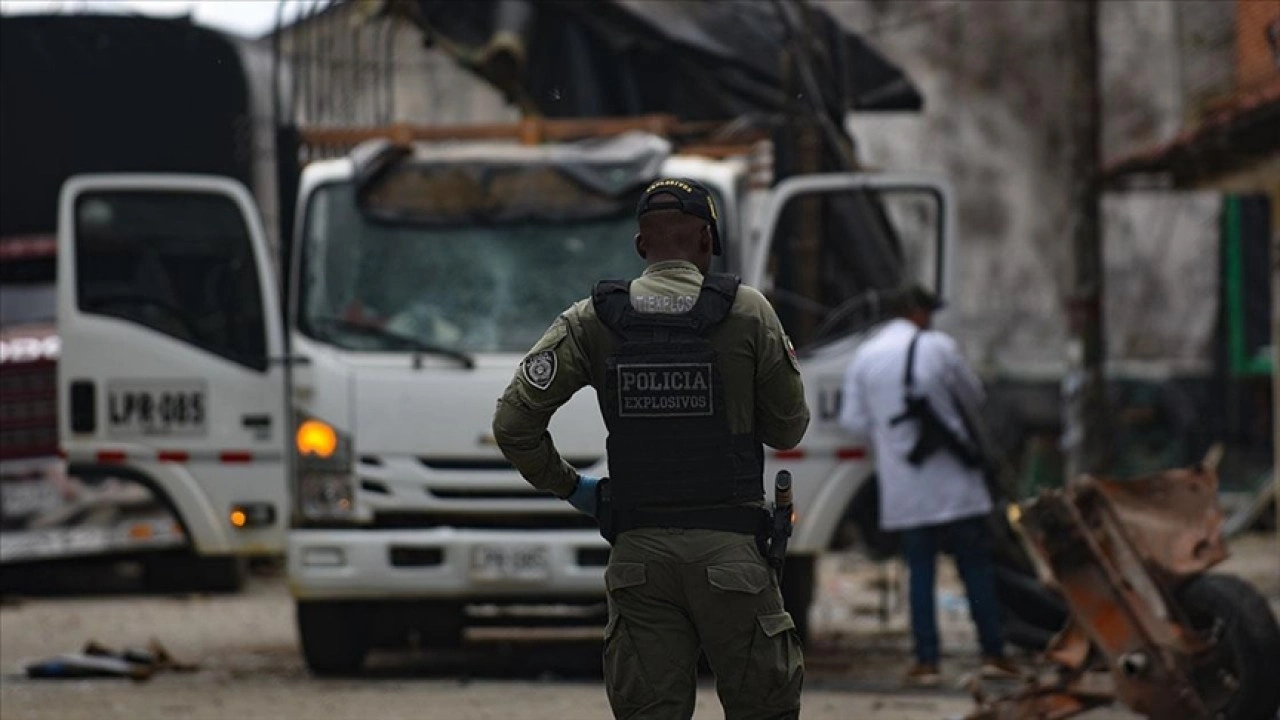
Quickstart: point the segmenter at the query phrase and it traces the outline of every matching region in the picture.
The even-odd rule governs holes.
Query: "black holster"
[[[792,507],[788,505],[783,508],[775,508],[766,512],[767,520],[765,527],[766,531],[757,536],[757,542],[761,547],[761,552],[776,573],[778,581],[782,579],[788,543],[793,530],[792,517]],[[761,542],[767,538],[767,544]]]

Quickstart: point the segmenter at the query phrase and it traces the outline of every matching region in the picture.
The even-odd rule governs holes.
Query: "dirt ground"
[[[290,598],[280,578],[254,578],[244,593],[226,596],[142,596],[134,594],[43,598],[9,598],[0,609],[0,717],[4,720],[60,720],[126,718],[130,720],[292,718],[344,720],[348,718],[566,719],[610,717],[598,669],[598,647],[589,633],[549,640],[476,633],[462,651],[439,656],[380,653],[362,678],[320,681],[309,676],[299,655]],[[939,592],[947,687],[935,692],[901,692],[897,681],[910,659],[904,602],[899,591],[882,595],[876,585],[901,586],[904,574],[895,563],[880,567],[855,555],[835,554],[821,563],[819,596],[811,617],[820,637],[811,650],[802,717],[818,720],[938,720],[962,716],[973,704],[956,686],[973,666],[973,637],[963,599],[950,573],[944,573]],[[158,638],[178,659],[198,661],[202,667],[192,674],[167,674],[139,684],[124,680],[32,680],[20,673],[25,662],[79,649],[90,638],[109,646],[141,645]],[[1280,557],[1273,537],[1258,537],[1233,543],[1234,557],[1223,570],[1246,576],[1280,606]],[[699,690],[697,717],[722,717],[709,677]],[[1103,710],[1084,716],[1089,720],[1124,720],[1136,717],[1121,710]]]
[[[374,658],[366,678],[316,681],[309,676],[298,653],[290,600],[282,582],[259,580],[238,596],[170,598],[118,597],[30,601],[0,609],[0,716],[7,720],[149,719],[276,718],[338,719],[393,718],[509,719],[514,718],[609,718],[607,702],[597,674],[590,670],[596,651],[573,644],[477,642],[459,656],[428,659],[383,653]],[[142,684],[118,680],[41,681],[23,678],[17,671],[25,661],[77,648],[89,637],[109,646],[143,643],[150,637],[159,637],[177,658],[201,661],[201,671],[188,675],[162,675]],[[823,682],[811,682],[805,697],[804,717],[933,720],[963,714],[971,705],[962,694],[900,695],[821,687]],[[699,691],[698,717],[721,717],[710,682]]]

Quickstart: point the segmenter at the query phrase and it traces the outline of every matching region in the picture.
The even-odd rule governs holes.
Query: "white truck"
[[[91,378],[78,374],[117,343],[127,343],[132,331],[118,320],[80,326],[79,349],[85,348],[85,332],[113,333],[113,341],[61,358],[57,304],[56,263],[76,260],[56,254],[58,192],[71,176],[105,168],[151,172],[200,173],[234,178],[254,188],[256,211],[273,217],[276,173],[271,98],[270,49],[187,22],[113,13],[35,14],[0,16],[0,41],[6,66],[24,68],[22,73],[0,73],[4,121],[0,126],[0,323],[0,559],[6,587],[29,588],[26,580],[78,575],[67,568],[121,561],[140,564],[144,585],[157,589],[231,590],[240,587],[242,562],[224,529],[210,532],[207,507],[196,520],[203,473],[188,469],[186,478],[167,482],[167,496],[132,481],[166,474],[182,455],[168,452],[182,445],[163,444],[165,468],[137,466],[128,453],[142,448],[141,434],[165,431],[139,413],[173,414],[167,408],[142,404],[159,398],[136,387],[118,386],[100,398],[105,427],[109,402],[117,402],[115,422],[86,455],[82,440],[95,435],[82,429],[71,439],[67,464],[59,456],[59,427],[70,430],[67,401],[55,406],[57,365],[62,359],[73,365],[68,381]],[[163,314],[156,302],[169,301],[181,317],[199,316],[196,342],[213,343],[210,309],[222,300],[188,282],[200,250],[191,247],[186,269],[168,267],[177,295],[130,283],[130,273],[153,276],[150,266],[125,267],[144,256],[126,242],[107,238],[79,262],[103,261],[81,276],[80,300],[104,306],[76,305],[93,317]],[[245,548],[283,553],[283,517],[273,545],[253,540]],[[154,249],[171,261],[172,238]],[[90,48],[92,62],[68,62]],[[282,464],[270,483],[284,484]],[[173,512],[174,500],[181,502],[186,519]],[[134,291],[153,305],[122,296]],[[284,428],[277,426],[276,445],[281,446]],[[232,469],[251,473],[261,468],[244,466]],[[227,525],[225,509],[215,519]]]
[[[910,277],[945,292],[952,208],[946,186],[934,180],[871,173],[792,177],[770,188],[746,151],[681,151],[659,136],[633,132],[570,143],[368,141],[342,157],[311,163],[302,174],[284,299],[252,197],[236,181],[193,176],[103,175],[75,177],[65,185],[60,206],[58,320],[64,347],[59,373],[61,437],[70,457],[111,463],[170,497],[195,545],[218,553],[270,547],[287,530],[288,574],[304,656],[317,674],[359,669],[371,645],[416,635],[424,644],[458,643],[465,627],[476,623],[597,622],[601,616],[608,547],[589,518],[527,485],[501,455],[489,431],[495,403],[525,352],[557,314],[604,277],[635,276],[643,267],[633,250],[634,206],[640,190],[657,175],[696,178],[715,192],[727,245],[721,266],[770,296],[799,348],[813,422],[798,449],[770,454],[765,475],[784,467],[793,471],[797,517],[784,591],[793,614],[805,626],[817,554],[828,547],[852,496],[871,471],[865,449],[851,443],[835,424],[843,366],[875,310],[875,297],[861,281],[860,244],[891,255]],[[557,413],[550,428],[564,457],[588,474],[606,475],[605,430],[592,395],[583,391]],[[810,242],[815,222],[848,224],[838,244]]]

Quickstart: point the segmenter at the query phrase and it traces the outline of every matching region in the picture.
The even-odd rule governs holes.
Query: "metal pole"
[[[1271,371],[1272,389],[1273,463],[1272,472],[1275,495],[1276,531],[1277,546],[1280,546],[1280,225],[1273,227],[1271,251],[1272,288],[1272,318],[1271,341],[1272,356]],[[1273,218],[1280,217],[1280,213],[1273,212]],[[1273,195],[1273,201],[1277,198]]]
[[[788,136],[787,164],[775,160],[775,181],[789,176],[822,172],[822,151],[821,138],[812,103],[818,99],[810,97],[804,81],[804,67],[807,63],[803,19],[793,16],[804,12],[803,4],[790,0],[776,0],[774,6],[785,37],[782,58],[781,86],[784,93],[784,131]],[[823,201],[816,197],[804,197],[795,201],[786,231],[791,236],[786,245],[786,257],[778,257],[779,273],[790,281],[781,283],[809,300],[820,297],[820,269],[823,226]],[[791,309],[793,319],[788,324],[789,335],[803,344],[807,344],[816,326],[816,317],[807,311],[796,313]],[[775,152],[783,146],[775,144]]]
[[[1070,159],[1072,172],[1071,187],[1072,294],[1069,303],[1068,373],[1063,386],[1065,412],[1063,445],[1067,455],[1066,474],[1068,484],[1083,473],[1105,473],[1110,462],[1104,371],[1105,351],[1103,324],[1103,263],[1100,212],[1100,187],[1099,154],[1101,125],[1099,75],[1098,0],[1080,0],[1066,5],[1071,63]]]

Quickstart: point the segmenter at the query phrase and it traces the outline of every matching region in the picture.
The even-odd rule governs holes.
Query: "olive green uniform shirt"
[[[591,298],[578,301],[559,316],[532,349],[499,401],[493,424],[494,436],[502,453],[534,487],[565,497],[573,491],[577,476],[575,469],[561,458],[547,430],[552,414],[583,386],[604,387],[605,360],[614,350],[616,342],[610,330],[597,318]],[[739,288],[729,315],[709,333],[726,389],[726,416],[732,434],[752,432],[759,442],[783,450],[799,444],[810,419],[795,353],[771,305],[758,290],[744,285]],[[689,311],[699,295],[703,277],[694,264],[680,260],[652,264],[631,286],[631,301],[637,311],[675,313]],[[546,351],[554,352],[554,363],[541,362],[530,374],[529,358]]]

